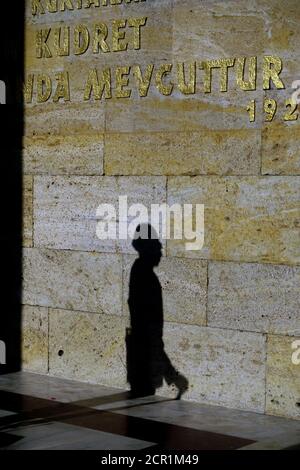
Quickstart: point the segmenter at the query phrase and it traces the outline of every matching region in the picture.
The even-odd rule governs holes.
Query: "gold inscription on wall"
[[[104,7],[112,5],[116,5],[125,4],[145,2],[147,0],[32,0],[31,4],[32,6],[32,15],[35,16],[40,14],[51,13],[56,13],[60,11],[64,11],[68,10],[71,11],[94,7],[95,8]]]
[[[91,50],[93,54],[127,51],[128,49],[137,50],[141,49],[141,29],[146,26],[147,17],[141,17],[139,18],[117,19],[111,21],[110,25],[103,22],[98,22],[89,27],[83,24],[79,24],[72,28],[66,26],[57,28],[49,28],[41,29],[36,32],[36,58],[45,58],[60,57],[74,55],[82,55]],[[127,34],[130,28],[132,32],[129,41]]]
[[[213,60],[191,60],[184,62],[138,65],[140,64],[124,64],[113,67],[92,68],[84,73],[82,88],[82,101],[106,100],[111,98],[126,99],[132,98],[134,89],[140,97],[147,97],[152,85],[164,96],[170,96],[176,92],[186,96],[201,93],[207,94],[217,91],[224,93],[229,91],[229,78],[234,77],[235,88],[244,91],[255,91],[259,87],[265,90],[275,89],[280,90],[286,89],[281,76],[283,65],[282,59],[275,55],[267,55],[262,58],[262,64],[259,70],[257,56],[220,58]],[[150,19],[145,16],[111,19],[107,22],[99,21],[92,24],[78,24],[74,26],[45,27],[37,29],[35,39],[35,54],[37,59],[50,59],[56,57],[92,55],[126,54],[130,51],[139,51],[144,48],[143,33],[151,24]],[[35,97],[37,103],[45,103],[51,99],[54,103],[71,101],[71,74],[65,69],[48,74],[40,73],[27,75],[24,88],[25,103],[32,103]],[[32,16],[71,10],[106,7],[115,5],[141,3],[147,0],[100,0],[96,1],[86,0],[32,0]],[[299,115],[297,105],[290,99],[285,102],[286,110],[283,117],[285,121],[296,121]],[[265,121],[273,121],[277,111],[277,101],[269,98],[264,100]],[[254,122],[256,117],[256,100],[250,100],[247,107],[250,122]]]

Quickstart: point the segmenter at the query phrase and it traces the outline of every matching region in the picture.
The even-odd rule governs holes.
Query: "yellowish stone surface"
[[[23,247],[32,247],[33,239],[33,178],[29,175],[25,175],[23,178]]]
[[[299,296],[300,274],[300,268],[280,265],[227,263],[219,262],[210,262],[208,276],[209,281],[208,298],[208,326],[249,331],[266,332],[276,334],[295,335],[300,328],[300,300]]]
[[[37,249],[24,249],[23,272],[24,279],[23,288],[23,303],[29,305],[36,305],[74,310],[78,309],[84,311],[117,315],[121,315],[122,307],[122,266],[120,256],[113,254],[101,254],[72,251]]]
[[[53,177],[42,176],[35,178],[35,196],[34,200],[35,214],[35,245],[52,248],[104,252],[117,252],[134,253],[130,239],[99,239],[96,232],[98,222],[103,221],[103,217],[97,216],[97,209],[100,204],[112,204],[117,214],[109,218],[110,221],[119,223],[119,196],[127,196],[128,207],[133,204],[144,204],[149,211],[152,203],[160,204],[166,202],[166,179],[162,177],[145,177],[131,178],[122,177],[118,178],[108,177],[71,177],[67,176]],[[133,222],[133,216],[129,216],[127,222]]]
[[[185,251],[185,241],[169,241],[157,271],[163,289],[166,349],[173,363],[188,377],[191,384],[187,399],[264,413],[266,400],[268,413],[295,418],[299,417],[299,367],[291,364],[291,343],[299,328],[299,274],[300,248],[299,119],[285,122],[286,99],[291,99],[293,81],[299,79],[299,0],[149,0],[113,6],[49,13],[32,17],[30,0],[26,4],[25,75],[34,74],[33,101],[25,106],[23,235],[24,255],[24,366],[37,371],[47,371],[46,336],[47,312],[50,308],[50,374],[121,387],[126,386],[125,327],[128,320],[127,296],[129,270],[134,258],[130,241],[99,240],[96,235],[96,209],[101,202],[117,205],[119,195],[128,195],[128,204],[143,203],[149,210],[151,203],[205,204],[205,242],[202,251]],[[107,43],[112,44],[112,21],[116,19],[147,16],[147,25],[142,29],[140,50],[133,49],[133,28],[126,28],[127,51],[94,54],[91,47],[82,55],[73,55],[74,28],[81,23],[90,29],[100,20],[108,25]],[[257,82],[255,91],[241,91],[236,78],[236,65],[228,69],[228,92],[220,92],[220,71],[212,70],[212,93],[204,93],[204,72],[199,66],[202,60],[225,59],[257,56]],[[53,29],[62,26],[71,27],[71,55],[62,57],[36,58],[35,34],[40,28],[52,27],[49,45],[53,51]],[[113,98],[84,101],[85,86],[89,70],[101,70],[111,67]],[[265,54],[282,58],[284,90],[263,90],[262,66]],[[184,62],[186,71],[192,62],[197,62],[195,94],[183,95],[178,88],[176,62]],[[133,71],[139,63],[143,74],[150,63],[156,65],[147,97],[140,97]],[[55,73],[69,72],[70,101],[53,103],[56,84]],[[120,66],[131,66],[127,89],[131,90],[131,98],[117,98],[115,69]],[[164,78],[164,84],[175,83],[171,96],[163,96],[155,85],[155,75],[160,64],[174,64],[171,73]],[[37,104],[37,75],[48,74],[52,81],[52,94],[47,103]],[[265,122],[264,99],[276,99],[277,111],[273,122]],[[247,108],[251,100],[256,100],[256,120],[250,123]],[[160,392],[172,396],[173,392],[165,387]]]
[[[22,369],[39,373],[48,373],[48,367],[48,309],[41,307],[23,306],[22,311]]]
[[[300,175],[300,125],[292,123],[289,125],[278,124],[271,123],[264,128],[262,135],[262,174],[279,175]]]
[[[299,203],[300,195],[300,179],[296,177],[227,177],[223,178],[211,177],[178,177],[169,179],[168,188],[168,204],[205,204],[205,243],[202,251],[185,251],[185,240],[169,240],[168,245],[168,255],[172,256],[197,257],[206,259],[291,264],[299,264],[300,260],[299,226],[300,207]]]
[[[36,174],[55,175],[69,174],[78,175],[99,175],[103,174],[103,142],[104,140],[103,135],[86,135],[81,135],[61,136],[42,136],[28,137],[24,139],[24,169],[26,173]]]
[[[260,167],[260,134],[258,130],[244,130],[231,131],[211,131],[168,133],[107,133],[105,139],[105,173],[112,175],[162,175],[233,174],[245,175],[250,174],[258,174]]]
[[[266,405],[266,413],[274,415],[285,416],[293,418],[300,419],[300,365],[293,364],[292,359],[292,355],[295,349],[292,349],[292,343],[297,340],[300,341],[300,335],[294,337],[276,336],[270,335],[268,337],[267,360]]]
[[[92,108],[88,103],[77,102],[73,101],[71,102],[56,104],[51,102],[40,105],[34,104],[25,108],[25,132],[26,136],[45,135],[77,135],[81,133],[85,135],[89,134],[102,133],[104,130],[104,108],[102,104]]]
[[[194,325],[185,325],[174,323],[166,323],[164,333],[165,349],[172,363],[189,381],[189,391],[185,397],[198,402],[220,405],[264,413],[265,387],[264,383],[265,371],[265,338],[261,334],[206,327],[201,327]],[[164,387],[160,394],[172,392]]]
[[[122,387],[126,386],[126,370],[125,337],[126,323],[123,318],[119,318],[117,322],[113,316],[98,314],[89,314],[76,311],[58,310],[50,309],[49,315],[50,335],[50,374],[63,377],[102,384],[107,386]]]

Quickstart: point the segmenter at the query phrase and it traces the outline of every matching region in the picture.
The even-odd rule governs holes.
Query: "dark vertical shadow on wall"
[[[0,374],[19,370],[21,365],[21,292],[22,264],[21,259],[22,235],[22,165],[23,105],[24,45],[25,5],[24,0],[19,0],[15,2],[1,2],[1,15],[2,25],[0,29],[0,79],[6,83],[6,105],[0,105],[1,129],[1,179],[0,183],[1,193],[1,228],[0,235],[1,257],[1,288],[0,311],[0,340],[6,343],[6,365],[0,364]]]

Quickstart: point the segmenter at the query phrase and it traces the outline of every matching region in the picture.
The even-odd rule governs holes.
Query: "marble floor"
[[[126,391],[30,373],[22,372],[0,376],[0,448],[12,450],[128,450],[156,449],[205,450],[252,450],[263,449],[276,450],[300,447],[300,421],[268,416],[264,415],[155,396],[136,399],[130,399]]]

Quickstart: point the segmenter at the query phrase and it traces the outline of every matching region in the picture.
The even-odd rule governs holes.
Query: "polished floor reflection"
[[[81,383],[63,379],[22,372],[0,376],[0,448],[14,450],[33,449],[53,449],[136,450],[153,448],[158,449],[228,450],[243,449],[283,449],[300,445],[300,421],[291,420],[246,412],[153,396],[131,399],[128,392],[100,386]]]

